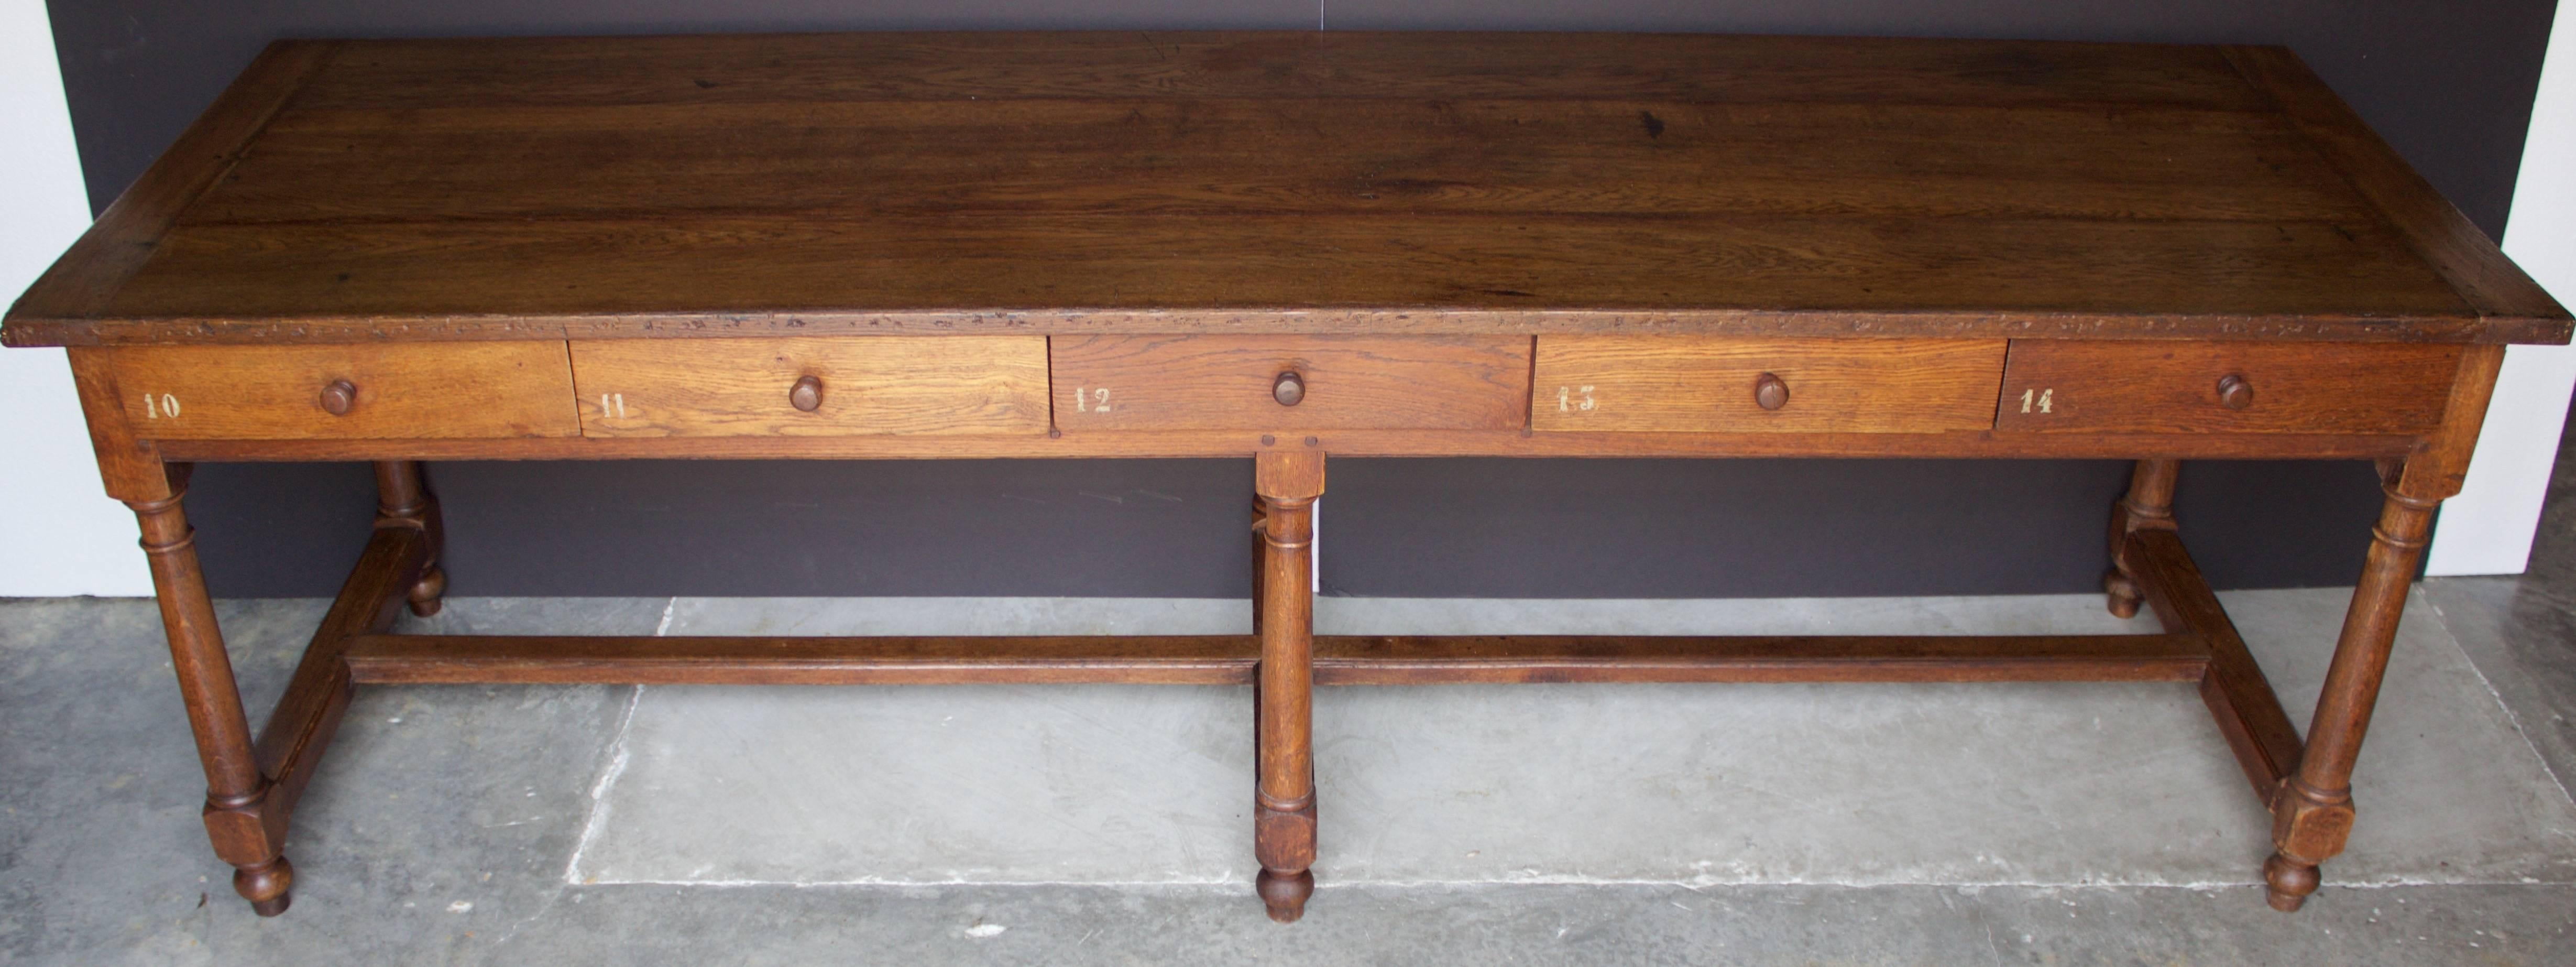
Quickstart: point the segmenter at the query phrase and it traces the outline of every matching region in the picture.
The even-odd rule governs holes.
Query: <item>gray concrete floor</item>
[[[1325,884],[1588,883],[2067,886],[2252,884],[2269,825],[2189,683],[2029,683],[1950,687],[1887,684],[1426,686],[1323,689],[1315,698],[1317,778],[1325,806],[1317,874]],[[945,688],[652,687],[634,694],[566,879],[583,884],[1238,884],[1251,875],[1244,779],[1254,769],[1246,687],[985,686]],[[2576,882],[2576,806],[2420,593],[2405,622],[2354,790],[2370,815],[2336,866],[2336,882],[2378,884]],[[1734,634],[2117,633],[2147,626],[2110,617],[2094,594],[2032,597],[1640,601],[1326,599],[1317,605],[1320,632]],[[667,634],[1240,633],[1249,627],[1242,601],[1112,599],[681,599],[668,608]],[[2349,593],[2327,588],[2230,592],[2222,598],[2287,706],[2312,707]]]
[[[1145,963],[1269,960],[1307,963],[2576,964],[2576,885],[2559,864],[2512,865],[2562,848],[2548,829],[2481,828],[2459,855],[2484,857],[2459,876],[2410,872],[2369,888],[2336,884],[2336,864],[2306,912],[2284,917],[2265,908],[2251,880],[2173,886],[1968,882],[1953,870],[1918,882],[1839,885],[1794,882],[1552,883],[1326,883],[1300,925],[1271,925],[1241,884],[999,885],[799,885],[795,882],[584,883],[566,874],[586,840],[604,837],[601,802],[648,779],[668,789],[691,781],[685,770],[618,775],[637,704],[634,689],[594,687],[454,687],[363,690],[299,815],[289,851],[300,871],[294,910],[277,920],[252,917],[206,849],[196,815],[202,786],[149,602],[78,600],[0,601],[0,964]],[[2455,644],[2502,710],[2485,724],[2445,718],[2412,732],[2438,750],[2511,736],[2563,801],[2576,744],[2576,464],[2564,460],[2532,572],[2522,578],[2427,580],[2409,614]],[[682,609],[658,600],[461,600],[436,625],[466,631],[591,629],[603,633],[652,633]],[[312,601],[229,601],[219,607],[253,709],[274,697],[322,605]],[[2147,795],[2099,802],[2098,829],[2164,821],[2174,804]],[[2444,828],[2440,807],[2394,818],[2362,802],[2361,822]],[[664,817],[655,835],[689,846],[691,815]],[[767,798],[801,778],[790,774],[733,794]],[[1864,780],[1826,775],[1810,780],[1827,797]],[[2020,754],[1970,738],[1961,756]],[[751,842],[709,827],[694,835],[718,844]],[[2373,734],[2373,747],[2409,741],[2392,727]],[[865,828],[866,814],[823,819]],[[796,821],[771,803],[769,824]]]

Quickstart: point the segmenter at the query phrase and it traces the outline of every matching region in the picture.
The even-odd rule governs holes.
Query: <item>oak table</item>
[[[2296,910],[2355,820],[2348,782],[2436,503],[2458,491],[2506,344],[2566,342],[2570,318],[2283,48],[1600,34],[988,33],[284,42],[271,46],[18,302],[0,331],[10,346],[68,346],[106,491],[136,511],[208,788],[203,820],[240,893],[263,915],[289,904],[288,822],[358,683],[1255,683],[1257,893],[1280,921],[1302,913],[1317,847],[1309,705],[1312,685],[1543,682],[2193,680],[2274,824],[2268,900]],[[440,520],[420,460],[1204,457],[1254,460],[1255,635],[1135,637],[543,637],[389,635],[394,609],[440,607]],[[1306,574],[1327,456],[2134,458],[2133,485],[2111,513],[2105,587],[2115,614],[2151,606],[2163,632],[2109,636],[1749,637],[1313,636]],[[2168,508],[2182,459],[2376,459],[2387,494],[2317,708],[2303,739],[2184,549]],[[263,729],[246,719],[180,506],[191,461],[373,461],[382,496],[373,534]]]

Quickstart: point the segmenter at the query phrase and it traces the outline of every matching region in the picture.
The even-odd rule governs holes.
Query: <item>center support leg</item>
[[[2143,593],[2123,552],[2131,532],[2150,529],[2172,530],[2176,527],[2170,510],[2180,462],[2172,459],[2146,459],[2136,462],[2129,491],[2115,507],[2110,526],[2110,546],[2113,568],[2104,578],[2109,611],[2117,617],[2125,619],[2136,616],[2143,598]]]
[[[234,887],[262,917],[283,914],[291,900],[292,866],[282,854],[282,834],[264,810],[272,785],[260,769],[234,675],[193,545],[193,532],[181,508],[187,474],[185,465],[172,467],[166,497],[126,500],[137,515],[178,683],[207,779],[207,794],[202,816],[217,856],[236,867]]]
[[[419,464],[414,461],[377,461],[373,466],[380,496],[376,527],[414,527],[422,530],[428,541],[427,559],[418,581],[407,593],[408,608],[416,615],[424,618],[434,616],[441,610],[447,578],[438,562],[442,537],[442,526],[437,504],[425,489]]]
[[[1312,678],[1312,507],[1324,488],[1324,457],[1319,452],[1264,452],[1256,458],[1256,493],[1261,513],[1259,565],[1256,569],[1257,631],[1260,642],[1256,703],[1257,777],[1255,821],[1256,855],[1262,866],[1255,887],[1273,921],[1297,921],[1312,890],[1317,820],[1312,764],[1311,682]]]

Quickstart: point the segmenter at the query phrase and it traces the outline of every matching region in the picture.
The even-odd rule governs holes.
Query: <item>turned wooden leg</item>
[[[2295,911],[2320,884],[2318,865],[2342,851],[2355,816],[2349,781],[2380,688],[2409,587],[2426,546],[2431,519],[2440,500],[2403,494],[2392,477],[2359,581],[2344,622],[2297,769],[2280,783],[2272,796],[2274,855],[2264,864],[2268,903],[2283,912]]]
[[[424,488],[419,464],[414,461],[379,461],[374,464],[379,493],[378,527],[397,526],[419,528],[428,537],[428,559],[417,582],[407,591],[407,601],[413,614],[424,618],[436,615],[442,608],[446,577],[438,562],[442,543],[442,527],[435,498]]]
[[[2349,781],[2376,701],[2409,588],[2426,548],[2433,514],[2441,501],[2460,492],[2504,354],[2502,346],[2465,347],[2440,427],[2403,460],[2383,460],[2379,467],[2385,499],[2319,698],[2297,767],[2277,785],[2271,798],[2275,852],[2263,866],[2269,904],[2283,912],[2296,911],[2320,885],[2319,864],[2342,851],[2355,817]]]
[[[2136,616],[2144,595],[2123,555],[2129,533],[2144,529],[2174,530],[2171,503],[2178,470],[2178,461],[2170,459],[2147,459],[2136,462],[2129,491],[2115,506],[2110,525],[2110,546],[2113,566],[2104,579],[2109,611],[2123,620]]]
[[[1311,718],[1312,600],[1310,579],[1313,503],[1323,490],[1323,456],[1314,452],[1264,453],[1257,458],[1256,489],[1262,507],[1261,560],[1255,576],[1259,597],[1257,624],[1261,647],[1256,696],[1257,777],[1255,818],[1256,854],[1261,866],[1255,887],[1273,920],[1284,923],[1298,920],[1312,891],[1317,821],[1313,782]]]
[[[272,785],[259,769],[243,706],[193,545],[192,531],[181,509],[186,469],[174,467],[168,497],[126,501],[137,514],[180,690],[208,780],[203,817],[216,855],[235,866],[234,887],[261,916],[276,916],[288,908],[294,870],[282,854],[280,831],[273,828],[263,808]]]

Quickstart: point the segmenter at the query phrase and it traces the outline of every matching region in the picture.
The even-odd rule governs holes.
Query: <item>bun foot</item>
[[[275,917],[285,912],[291,903],[292,865],[281,856],[264,865],[236,869],[233,880],[236,892],[251,902],[253,910],[261,917]]]
[[[1306,902],[1315,888],[1315,880],[1311,870],[1301,871],[1289,876],[1264,868],[1256,879],[1256,891],[1264,902],[1270,919],[1280,923],[1293,923],[1301,918]]]
[[[432,617],[439,613],[443,606],[443,597],[447,580],[442,568],[432,565],[408,594],[409,608],[413,614],[422,618]]]
[[[2106,575],[2104,582],[2109,613],[2124,620],[2136,617],[2142,601],[2141,591],[2133,581],[2116,570]]]
[[[2319,888],[2320,876],[2317,866],[2297,863],[2277,853],[2267,860],[2264,866],[2267,903],[2276,910],[2286,913],[2296,912],[2302,907],[2305,899]]]

